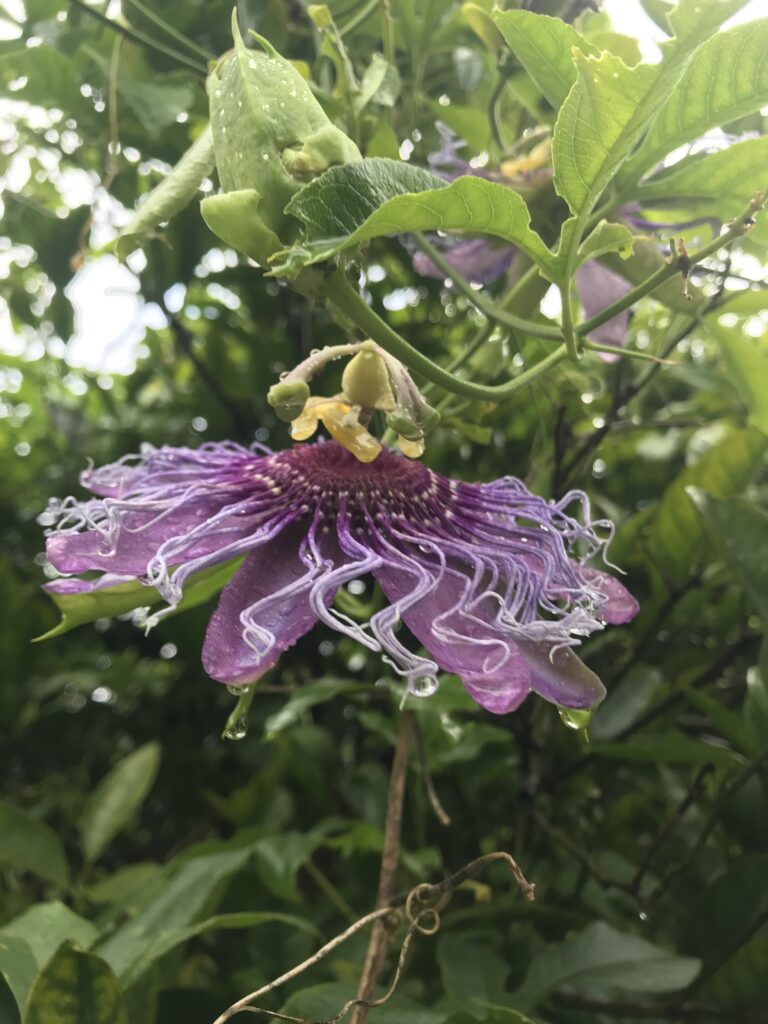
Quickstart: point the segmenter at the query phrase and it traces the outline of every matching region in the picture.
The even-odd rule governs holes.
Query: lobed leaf
[[[768,102],[768,18],[735,27],[710,39],[693,56],[676,86],[669,94],[641,147],[623,169],[617,186],[622,191],[676,148],[698,137],[709,130],[757,111]]]
[[[711,204],[708,211],[710,216],[723,220],[741,210],[753,194],[768,186],[768,136],[741,141],[717,152],[692,156],[680,161],[667,170],[655,175],[639,186],[634,195],[640,203],[650,203],[655,200],[671,203],[676,200],[705,202]]]
[[[530,228],[530,214],[523,198],[510,188],[475,177],[462,177],[447,185],[427,172],[396,161],[373,159],[357,164],[332,168],[302,189],[288,205],[287,211],[303,221],[306,231],[300,247],[277,254],[272,273],[293,276],[304,266],[325,260],[348,248],[381,236],[405,234],[416,231],[463,231],[490,235],[519,247],[543,268],[551,271],[555,264],[554,257],[537,233]]]
[[[558,18],[523,10],[494,11],[492,18],[508,45],[542,94],[555,110],[560,108],[577,77],[573,54],[574,47],[585,55],[599,56],[600,50],[583,36],[571,25]]]

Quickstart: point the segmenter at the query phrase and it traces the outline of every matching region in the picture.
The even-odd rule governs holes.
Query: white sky
[[[138,278],[112,256],[101,256],[87,261],[68,287],[67,293],[75,309],[75,333],[68,343],[66,357],[69,364],[104,373],[126,373],[132,371],[146,326],[161,326],[165,321],[158,307],[145,304],[139,293]],[[644,59],[655,62],[659,55],[658,43],[665,35],[644,12],[638,0],[604,0],[604,9],[608,12],[617,31],[638,38]],[[103,244],[114,236],[119,225],[125,221],[125,212],[108,200],[97,204],[99,244]],[[0,299],[0,349],[19,351],[21,339],[14,339],[7,310]],[[768,0],[751,0],[726,26],[768,15]],[[23,10],[20,0],[0,0],[0,38],[13,38],[14,27],[1,19],[3,7],[15,18],[21,17]],[[0,98],[0,141],[11,127],[13,101]],[[83,180],[83,191],[93,194],[93,182]],[[24,167],[18,165],[11,173],[24,177]]]

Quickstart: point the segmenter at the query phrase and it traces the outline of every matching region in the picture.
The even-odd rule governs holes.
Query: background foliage
[[[191,445],[208,438],[287,444],[287,433],[263,397],[278,373],[317,347],[340,339],[328,315],[219,247],[193,203],[128,264],[138,276],[149,322],[133,373],[116,375],[71,366],[66,345],[75,328],[67,286],[89,255],[197,136],[206,118],[205,57],[228,49],[230,1],[123,3],[120,34],[83,3],[27,0],[22,14],[4,3],[0,75],[6,95],[0,171],[7,175],[0,249],[0,283],[9,329],[0,366],[2,755],[3,801],[0,805],[0,1022],[209,1024],[225,1006],[306,956],[373,906],[400,692],[375,656],[319,629],[298,644],[260,686],[244,736],[237,743],[220,738],[234,699],[204,675],[198,656],[211,604],[169,619],[147,637],[122,618],[102,619],[44,644],[29,644],[57,620],[44,594],[39,516],[49,495],[74,493],[86,459],[109,462],[143,443]],[[619,525],[611,554],[643,608],[636,622],[591,641],[584,654],[610,689],[585,736],[536,698],[507,718],[486,715],[446,676],[436,697],[415,703],[423,747],[409,767],[401,872],[403,891],[498,848],[514,853],[538,891],[527,905],[501,866],[459,891],[435,939],[417,939],[399,993],[370,1020],[425,1023],[757,1020],[768,1001],[768,814],[768,657],[761,643],[768,605],[765,447],[768,430],[768,352],[764,289],[766,228],[763,218],[732,259],[720,252],[695,272],[693,308],[676,279],[634,309],[629,341],[640,350],[663,355],[679,334],[670,365],[631,361],[566,363],[506,404],[454,403],[427,448],[428,464],[458,478],[487,480],[513,472],[543,495],[579,486]],[[245,1],[239,15],[293,59],[307,61],[328,111],[354,133],[364,152],[426,166],[440,118],[494,167],[532,129],[551,127],[571,80],[552,57],[546,21],[530,49],[508,47],[487,16],[490,5],[394,0],[396,65],[369,69],[381,45],[380,5],[337,0],[330,6],[358,73],[382,78],[366,105],[350,113],[334,49],[315,32],[300,3]],[[714,126],[760,146],[768,91],[764,21],[714,35],[644,142],[650,164]],[[413,273],[408,251],[395,239],[375,239],[364,258],[370,298],[417,347],[445,366],[485,320],[463,297]],[[694,153],[638,189],[647,206],[665,203],[664,220],[734,217],[763,182],[765,161],[743,140],[713,156]],[[317,1019],[332,1016],[355,990],[366,942],[362,933],[271,999],[271,1008]],[[638,46],[587,4],[550,1],[524,5],[574,24],[592,44],[635,64]],[[495,331],[469,363],[473,379],[490,383],[545,352],[544,342]],[[566,211],[548,181],[530,198],[536,228],[552,243]],[[641,278],[661,257],[659,236],[640,246],[624,270]],[[453,824],[441,826],[429,802],[427,770]],[[669,3],[645,0],[644,9],[663,26]],[[706,224],[684,232],[690,247],[712,236]],[[703,297],[716,304],[698,320],[689,319]],[[578,172],[562,191],[578,200]],[[697,27],[722,3],[708,0]]]

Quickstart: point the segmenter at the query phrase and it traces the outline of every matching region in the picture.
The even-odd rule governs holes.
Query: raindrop
[[[411,687],[411,691],[415,696],[422,697],[428,697],[433,695],[438,689],[438,681],[436,677],[432,676],[425,676],[413,681]]]
[[[251,687],[247,685],[239,685],[229,684],[226,688],[229,694],[238,698],[245,695],[251,691]]]
[[[559,707],[558,711],[560,718],[567,727],[574,730],[585,730],[590,722],[593,711]]]
[[[223,738],[229,740],[237,741],[243,739],[247,734],[248,725],[247,718],[243,716],[227,726],[223,733]]]

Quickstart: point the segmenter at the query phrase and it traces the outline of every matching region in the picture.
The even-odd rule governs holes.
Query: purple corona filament
[[[300,445],[279,453],[224,442],[193,448],[146,448],[141,454],[83,474],[82,483],[98,498],[53,502],[46,517],[59,519],[46,544],[49,560],[60,573],[103,572],[96,580],[60,579],[46,585],[49,592],[85,592],[133,579],[155,588],[171,608],[178,604],[191,577],[205,569],[246,556],[223,591],[208,627],[202,654],[205,669],[215,680],[234,685],[252,684],[319,620],[381,654],[415,693],[431,692],[439,669],[457,674],[475,701],[492,712],[508,713],[532,691],[561,706],[590,708],[605,695],[602,683],[573,652],[581,640],[609,623],[625,623],[637,613],[637,603],[614,577],[585,565],[603,554],[613,526],[605,520],[591,521],[587,497],[577,490],[554,502],[531,494],[519,480],[507,477],[488,484],[455,482],[385,448],[373,463],[363,464],[336,442]],[[362,624],[332,607],[336,592],[352,580],[372,573],[390,603]],[[404,623],[426,650],[426,656],[411,650],[398,624]]]

